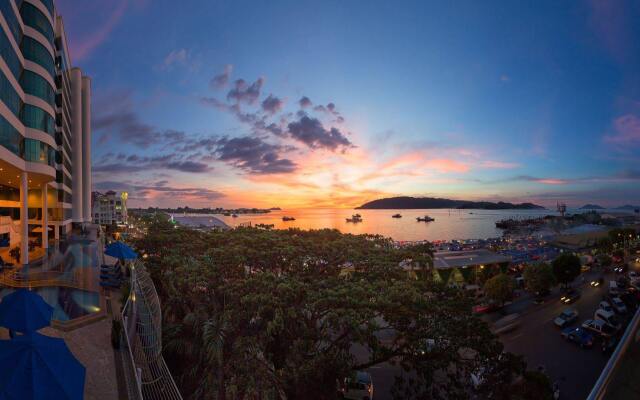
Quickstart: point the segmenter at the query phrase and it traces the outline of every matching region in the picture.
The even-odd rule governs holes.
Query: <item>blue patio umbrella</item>
[[[116,241],[116,242],[109,244],[106,248],[105,254],[119,259],[133,259],[137,258],[137,254],[127,245],[120,241]]]
[[[37,333],[32,333],[9,340],[0,340],[0,364],[6,367],[0,375],[0,400],[18,399],[31,400],[47,399],[56,400],[79,400],[83,398],[85,378],[85,368],[71,353],[63,339],[44,336]]]
[[[26,289],[19,289],[4,297],[0,303],[0,326],[3,326],[11,330],[25,333],[32,332],[50,325],[53,312],[53,307],[46,303],[40,295]]]

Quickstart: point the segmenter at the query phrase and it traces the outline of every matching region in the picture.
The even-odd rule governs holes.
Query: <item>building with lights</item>
[[[0,255],[7,249],[19,248],[20,262],[27,265],[31,256],[36,257],[48,248],[50,239],[64,238],[74,225],[91,222],[91,81],[79,68],[72,68],[62,19],[56,12],[53,0],[1,0],[0,5]]]
[[[127,204],[128,192],[122,192],[118,193],[114,191],[109,191],[103,194],[98,192],[93,192],[92,195],[93,222],[102,225],[119,225],[126,224],[128,219],[127,210]]]

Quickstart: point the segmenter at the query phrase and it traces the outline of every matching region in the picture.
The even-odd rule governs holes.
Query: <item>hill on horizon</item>
[[[513,209],[544,209],[546,208],[532,203],[522,203],[518,204],[502,202],[455,200],[442,198],[422,197],[419,198],[406,196],[386,198],[371,201],[364,204],[355,209],[450,209],[485,209],[490,210]]]
[[[587,204],[583,206],[578,209],[592,209],[590,210],[599,209],[604,209],[606,208],[599,205],[595,204]]]

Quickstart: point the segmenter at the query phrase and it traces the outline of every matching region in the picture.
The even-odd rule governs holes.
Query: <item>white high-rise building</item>
[[[93,192],[93,204],[92,208],[93,212],[93,222],[102,225],[110,225],[114,224],[119,225],[127,223],[128,216],[127,209],[127,204],[128,192],[122,192],[118,193],[114,191],[109,191],[103,194],[98,192]]]
[[[62,19],[56,12],[53,0],[0,0],[0,250],[4,247],[20,247],[21,263],[29,263],[29,244],[47,249],[50,237],[57,239],[71,231],[72,223],[91,222],[91,81],[77,68],[72,68]]]

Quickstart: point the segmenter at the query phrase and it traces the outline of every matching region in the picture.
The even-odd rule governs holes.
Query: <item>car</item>
[[[590,284],[590,285],[594,287],[598,287],[602,285],[603,283],[603,278],[599,278],[599,279],[591,281]]]
[[[617,330],[621,329],[622,325],[620,321],[616,317],[613,311],[606,311],[602,309],[597,309],[594,313],[594,320],[601,320]]]
[[[604,310],[604,311],[613,313],[614,311],[611,305],[606,301],[601,301],[598,306],[598,309]]]
[[[602,352],[606,354],[609,353],[613,352],[617,346],[618,342],[618,341],[616,337],[612,337],[607,339],[603,339],[601,343],[601,348]]]
[[[554,319],[554,324],[562,328],[570,324],[575,321],[578,317],[578,313],[575,309],[567,308],[560,315]]]
[[[594,339],[592,334],[585,329],[580,327],[576,328],[570,327],[571,328],[566,328],[561,331],[561,336],[568,341],[575,343],[579,345],[583,348],[592,347]]]
[[[626,267],[622,265],[618,265],[620,266],[615,266],[613,269],[614,272],[619,273],[624,273],[626,269]]]
[[[614,309],[616,313],[621,314],[626,314],[627,312],[627,308],[624,302],[618,297],[612,297],[610,300],[612,308]]]
[[[609,294],[612,296],[617,296],[621,293],[621,289],[616,281],[609,281]]]
[[[580,299],[581,292],[575,289],[569,289],[560,297],[560,301],[566,304],[569,304],[575,302],[579,297]]]
[[[608,338],[613,336],[616,332],[615,328],[612,327],[603,321],[601,320],[588,319],[583,322],[582,327],[583,328],[595,333],[596,334],[601,337]]]
[[[354,377],[346,378],[343,383],[338,385],[338,394],[340,399],[361,400],[373,400],[373,385],[371,376],[368,372],[362,371],[357,371]]]
[[[628,274],[629,279],[632,281],[639,279],[640,279],[640,274],[639,274],[635,271],[630,271]]]

